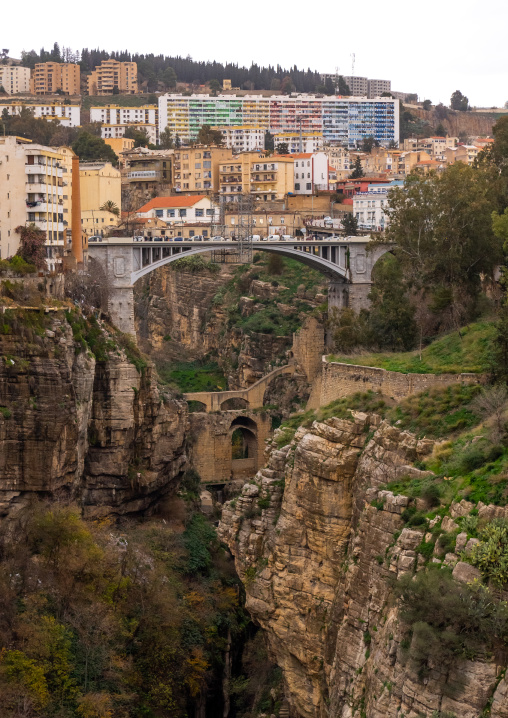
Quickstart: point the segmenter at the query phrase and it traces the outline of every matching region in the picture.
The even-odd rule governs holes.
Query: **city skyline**
[[[114,36],[108,23],[97,24],[98,13],[102,15],[103,7],[95,0],[91,0],[79,22],[57,31],[49,18],[39,17],[36,32],[21,26],[12,29],[2,45],[8,45],[10,56],[19,57],[22,51],[49,49],[55,41],[76,50],[98,47],[110,51],[126,49],[132,52],[188,56],[200,61],[234,62],[248,67],[253,62],[262,65],[296,66],[300,69],[309,68],[322,73],[334,72],[337,66],[341,75],[352,75],[352,54],[355,54],[355,75],[392,80],[392,90],[418,93],[419,98],[449,104],[451,94],[458,89],[468,96],[471,105],[480,107],[503,106],[508,99],[508,67],[504,53],[504,27],[508,12],[501,0],[469,0],[444,6],[436,0],[429,0],[424,11],[409,10],[401,0],[392,0],[383,4],[367,0],[362,5],[359,19],[359,5],[337,9],[326,3],[321,17],[324,27],[334,40],[324,44],[319,19],[302,27],[306,10],[289,11],[287,7],[274,6],[263,0],[256,5],[256,17],[269,17],[269,23],[261,23],[246,17],[243,22],[231,0],[222,0],[214,6],[215,16],[209,19],[210,8],[198,0],[193,7],[193,19],[189,18],[185,8],[171,7],[170,28],[179,27],[181,31],[151,36],[139,32],[141,25],[132,21],[135,5],[129,1],[122,5],[122,14],[115,17]],[[482,21],[490,17],[488,33],[482,31]],[[280,28],[285,42],[278,40],[273,28]],[[33,0],[24,3],[27,10],[38,8]],[[337,22],[336,30],[331,24],[328,11]],[[56,9],[64,8],[62,0],[56,0]],[[158,16],[158,22],[164,22],[164,14]],[[181,32],[188,22],[189,32]],[[198,22],[201,14],[207,22]]]

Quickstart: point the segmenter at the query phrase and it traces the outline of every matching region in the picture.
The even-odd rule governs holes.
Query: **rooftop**
[[[207,198],[203,195],[197,195],[193,196],[182,196],[160,197],[154,198],[137,210],[138,213],[145,213],[153,209],[162,208],[173,208],[190,207],[202,200]]]

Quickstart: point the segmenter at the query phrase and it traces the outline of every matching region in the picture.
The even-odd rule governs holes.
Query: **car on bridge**
[[[99,235],[93,235],[88,238],[88,242],[101,242],[103,241],[103,237]]]
[[[211,241],[227,241],[226,239],[221,236],[213,236],[212,238],[211,236]]]

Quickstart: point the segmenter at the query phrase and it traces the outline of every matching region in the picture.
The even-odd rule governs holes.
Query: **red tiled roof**
[[[137,210],[138,213],[146,213],[152,209],[163,208],[171,208],[190,207],[206,197],[203,195],[196,195],[194,196],[183,196],[161,197],[154,198]]]
[[[313,153],[296,153],[291,155],[292,157],[297,159],[302,158],[311,158]]]

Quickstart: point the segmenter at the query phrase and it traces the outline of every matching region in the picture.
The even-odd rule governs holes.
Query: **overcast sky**
[[[507,39],[508,3],[504,0],[431,0],[421,3],[404,0],[364,0],[360,2],[284,2],[269,0],[242,1],[234,0],[194,0],[190,2],[153,1],[145,5],[133,0],[107,4],[102,0],[70,3],[66,0],[53,0],[50,11],[37,0],[26,0],[16,8],[11,4],[13,16],[19,19],[19,9],[27,21],[4,23],[9,32],[2,37],[2,47],[8,47],[10,56],[19,57],[22,50],[50,48],[54,42],[76,49],[84,47],[111,50],[127,49],[134,52],[190,56],[197,60],[231,61],[249,66],[251,62],[316,69],[321,72],[334,72],[337,65],[341,74],[351,75],[351,53],[356,55],[355,74],[378,79],[390,79],[394,90],[419,93],[420,98],[448,104],[451,93],[458,89],[468,96],[472,106],[503,106],[508,99],[508,60]]]

